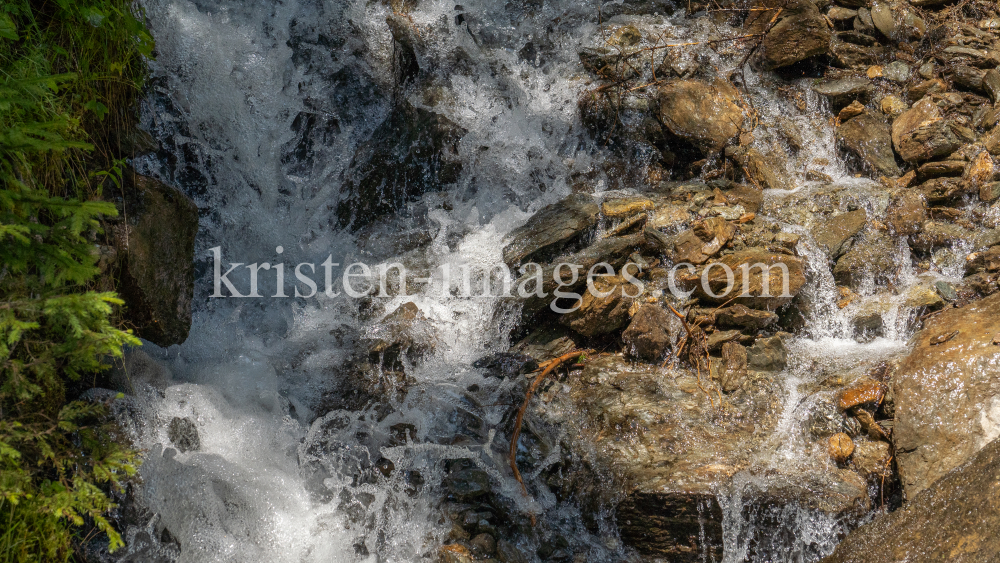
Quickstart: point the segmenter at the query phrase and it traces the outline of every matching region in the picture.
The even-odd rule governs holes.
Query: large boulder
[[[704,556],[722,560],[724,508],[737,511],[736,518],[754,516],[758,537],[766,537],[787,523],[770,517],[785,513],[815,514],[848,520],[862,516],[871,504],[865,482],[856,472],[825,466],[788,464],[780,469],[759,468],[754,453],[764,448],[778,421],[782,396],[778,382],[752,370],[738,392],[727,395],[727,417],[711,415],[719,403],[714,385],[690,370],[669,370],[645,364],[630,364],[618,355],[591,358],[581,372],[571,375],[567,391],[550,394],[551,402],[536,401],[529,412],[526,426],[541,431],[550,426],[565,433],[559,440],[568,451],[563,462],[550,469],[548,481],[563,496],[572,496],[586,506],[600,506],[589,501],[619,488],[608,484],[619,480],[623,495],[617,499],[616,519],[622,541],[643,556],[681,562],[701,561]],[[733,504],[733,490],[742,494],[743,504]]]
[[[892,147],[891,129],[885,120],[875,116],[869,112],[865,112],[850,119],[839,126],[836,133],[838,142],[851,154],[859,159],[863,165],[880,174],[891,177],[899,176],[902,172],[896,162]]]
[[[387,215],[403,210],[407,204],[426,193],[439,191],[446,185],[457,181],[463,167],[457,146],[467,131],[442,115],[404,103],[398,107],[377,127],[368,140],[359,146],[347,171],[336,213],[338,225],[355,231]]]
[[[124,219],[110,228],[118,259],[117,290],[126,303],[125,317],[135,328],[137,335],[158,345],[165,346],[182,343],[187,338],[191,323],[191,305],[194,289],[194,243],[198,228],[198,210],[195,204],[181,192],[152,178],[134,174],[124,201]]]
[[[566,245],[578,238],[597,224],[599,207],[590,196],[583,194],[573,194],[563,200],[545,207],[531,217],[525,224],[511,232],[508,238],[511,242],[503,249],[504,260],[511,268],[529,259],[545,260],[564,249]]]
[[[701,80],[691,79],[673,81],[659,87],[657,97],[659,119],[673,134],[689,140],[709,152],[717,152],[723,148],[726,143],[740,132],[744,118],[743,110],[738,103],[739,97],[738,93],[732,85],[722,80],[717,80],[712,83]]]
[[[952,131],[937,105],[929,98],[923,98],[894,121],[892,127],[892,140],[897,152],[907,162],[923,161],[951,154],[961,146],[961,142]]]
[[[913,350],[900,364],[892,381],[896,419],[893,437],[896,448],[899,471],[906,496],[911,499],[945,474],[965,461],[977,451],[1000,435],[1000,347],[993,342],[1000,330],[1000,295],[995,295],[961,308],[945,310],[928,320],[924,329],[914,337],[916,344]]]
[[[959,563],[995,561],[1000,549],[1000,471],[1000,440],[994,440],[965,464],[952,470],[928,488],[916,495],[901,509],[879,516],[872,522],[853,531],[823,563],[926,563],[944,561]]]

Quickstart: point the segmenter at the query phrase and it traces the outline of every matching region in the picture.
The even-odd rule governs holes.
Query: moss
[[[116,326],[116,309],[123,303],[114,293],[91,291],[98,273],[96,249],[101,217],[116,214],[114,206],[102,200],[105,190],[120,189],[128,138],[133,137],[136,101],[141,93],[152,42],[130,2],[120,0],[11,0],[0,5],[0,244],[0,472],[0,561],[64,561],[72,556],[74,535],[84,527],[106,533],[112,549],[122,541],[104,516],[114,506],[106,494],[136,472],[136,453],[123,444],[103,405],[67,400],[67,384],[104,369],[102,358],[121,356],[122,346],[140,343],[131,333]]]

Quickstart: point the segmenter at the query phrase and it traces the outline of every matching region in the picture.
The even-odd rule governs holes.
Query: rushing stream
[[[576,561],[613,561],[636,557],[619,539],[610,511],[586,528],[575,503],[542,493],[526,498],[506,465],[507,435],[499,429],[510,414],[511,389],[472,365],[478,358],[508,350],[519,311],[500,298],[468,298],[441,291],[441,267],[488,269],[501,263],[504,237],[537,210],[564,197],[584,178],[599,196],[629,192],[632,180],[607,176],[607,149],[581,125],[577,100],[590,83],[577,51],[604,41],[606,24],[631,4],[591,4],[565,0],[510,2],[495,0],[440,1],[285,0],[272,2],[145,0],[143,4],[158,47],[142,121],[163,149],[135,163],[138,170],[177,186],[195,200],[201,213],[193,326],[186,343],[161,350],[149,343],[127,360],[131,376],[144,390],[137,440],[148,452],[141,470],[143,499],[154,516],[147,528],[133,527],[127,557],[198,562],[410,561],[433,558],[453,528],[442,507],[448,463],[466,459],[489,475],[491,490],[525,518],[534,513],[546,534],[499,538],[531,555],[552,530],[569,539]],[[864,370],[906,347],[913,320],[901,297],[887,297],[873,281],[852,306],[840,309],[836,286],[805,226],[786,225],[800,234],[810,280],[800,299],[811,305],[804,326],[790,344],[789,366],[776,376],[785,394],[775,431],[756,464],[784,471],[792,464],[830,463],[802,436],[815,402],[823,399],[808,389],[834,370]],[[453,156],[462,165],[455,182],[358,231],[344,227],[337,208],[356,150],[403,100],[443,115],[466,131]],[[213,253],[219,246],[223,263],[284,263],[288,293],[295,263],[362,262],[372,265],[400,262],[432,279],[406,297],[355,299],[318,292],[314,297],[212,298]],[[763,473],[740,473],[720,485],[725,561],[813,561],[831,552],[847,524],[794,506],[772,515],[747,510]],[[803,197],[817,185],[804,179],[805,164],[853,187],[870,212],[883,211],[887,202],[863,196],[868,181],[852,177],[838,154],[821,98],[813,92],[797,107],[781,97],[766,76],[747,69],[745,79],[761,121],[789,119],[801,133],[809,161],[790,164],[796,192],[767,191],[764,214],[786,198]],[[389,330],[382,317],[410,301],[421,313],[419,331],[434,344],[419,362],[402,357],[404,371],[367,365],[362,346]],[[635,18],[675,41],[697,41],[729,28],[722,24],[711,30],[685,19],[681,12]],[[413,85],[386,17],[411,21],[421,79]],[[878,305],[885,329],[876,339],[856,341],[851,320],[860,307]],[[387,400],[368,410],[355,410],[350,380],[374,377]],[[177,417],[195,421],[201,448],[183,453],[171,448],[171,421]],[[740,58],[710,52],[699,64],[733,68]],[[259,272],[261,295],[280,293],[273,270]],[[898,257],[911,285],[918,282],[903,249]],[[524,475],[535,491],[545,489],[538,471]],[[759,527],[754,515],[782,527],[781,535]],[[244,290],[249,280],[243,268],[230,278]],[[465,391],[482,388],[476,404]],[[949,262],[940,271],[961,275]]]

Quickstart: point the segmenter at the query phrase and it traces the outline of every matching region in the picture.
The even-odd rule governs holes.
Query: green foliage
[[[121,187],[123,143],[134,123],[133,109],[145,75],[145,59],[151,55],[152,40],[126,0],[6,0],[0,6],[0,563],[68,560],[74,531],[87,523],[106,533],[114,550],[122,541],[104,516],[113,506],[107,495],[108,487],[118,487],[136,471],[137,459],[116,430],[103,405],[66,400],[66,383],[103,369],[102,358],[121,356],[123,346],[140,344],[131,333],[115,327],[114,307],[123,304],[114,293],[89,291],[87,287],[99,273],[95,249],[102,216],[115,216],[115,206],[100,200],[105,183]]]

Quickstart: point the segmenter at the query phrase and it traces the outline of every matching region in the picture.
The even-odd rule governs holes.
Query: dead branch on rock
[[[558,367],[566,361],[579,358],[593,352],[593,350],[576,350],[558,357],[546,363],[544,367],[535,378],[526,393],[524,401],[518,411],[510,444],[509,457],[509,463],[515,477],[522,487],[524,494],[529,495],[517,466],[516,458],[517,446],[524,415],[531,398],[543,380]]]

